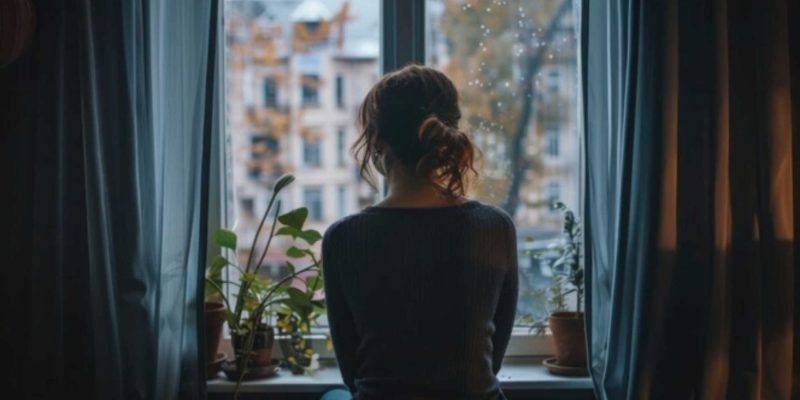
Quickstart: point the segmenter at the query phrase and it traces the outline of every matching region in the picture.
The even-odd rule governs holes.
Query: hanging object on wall
[[[0,67],[6,66],[14,61],[22,54],[32,41],[35,29],[35,14],[33,0],[2,0],[0,3]]]

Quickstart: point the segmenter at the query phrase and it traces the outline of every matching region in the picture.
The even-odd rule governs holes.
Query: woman
[[[357,115],[361,133],[354,147],[364,178],[373,183],[372,166],[385,177],[389,194],[377,204],[333,224],[323,238],[324,276],[331,334],[343,380],[356,399],[503,399],[496,376],[501,366],[513,325],[517,296],[517,263],[515,226],[507,214],[497,208],[464,198],[468,174],[472,173],[475,150],[468,136],[457,128],[461,116],[456,88],[446,76],[430,67],[410,66],[384,76],[368,93]]]

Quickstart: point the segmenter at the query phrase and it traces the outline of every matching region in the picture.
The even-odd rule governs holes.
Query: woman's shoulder
[[[474,201],[480,205],[474,209],[476,210],[478,215],[487,221],[487,223],[500,224],[510,229],[514,229],[515,226],[512,217],[502,208],[495,205],[483,203],[484,202]]]
[[[341,218],[332,223],[325,231],[323,237],[323,241],[342,236],[348,232],[357,229],[358,222],[363,220],[365,217],[363,211],[358,213],[349,215]]]

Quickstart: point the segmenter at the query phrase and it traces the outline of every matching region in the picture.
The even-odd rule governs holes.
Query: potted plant
[[[563,240],[560,257],[554,262],[552,268],[556,278],[551,301],[557,311],[552,312],[549,317],[549,325],[555,345],[556,358],[545,360],[545,365],[552,372],[557,374],[578,375],[585,375],[587,371],[587,358],[584,315],[582,308],[584,297],[584,272],[580,258],[580,247],[581,225],[574,213],[561,202],[556,202],[553,207],[563,212]],[[573,294],[575,301],[575,311],[566,311],[566,297]]]
[[[224,304],[214,288],[207,285],[204,305],[205,313],[205,331],[206,349],[205,353],[206,367],[206,379],[212,379],[217,375],[221,366],[225,359],[224,353],[218,352],[221,338],[223,325],[226,319],[227,310]]]
[[[275,374],[277,363],[271,356],[275,339],[275,330],[268,322],[275,316],[275,308],[281,306],[287,311],[300,306],[311,306],[314,310],[324,309],[324,300],[317,299],[294,286],[300,276],[305,283],[313,282],[321,288],[321,264],[314,256],[312,265],[297,269],[291,262],[287,262],[289,273],[275,282],[258,274],[273,240],[276,236],[285,236],[310,246],[321,239],[320,233],[314,230],[302,228],[309,213],[305,207],[295,209],[284,214],[280,214],[281,203],[277,198],[280,192],[294,181],[293,175],[284,175],[276,181],[266,209],[256,230],[245,265],[241,266],[220,254],[213,259],[207,273],[206,283],[225,305],[227,321],[236,359],[223,365],[226,375],[238,381],[235,393],[238,397],[239,385],[243,379],[263,377]],[[238,237],[232,230],[221,229],[216,232],[215,239],[221,248],[236,252]],[[291,246],[285,254],[291,258],[300,258],[314,253],[309,249]],[[257,244],[270,214],[272,218],[263,249],[257,255]],[[227,267],[239,273],[239,280],[234,282],[223,279],[223,272]],[[238,293],[233,303],[222,289],[225,284],[238,288]]]

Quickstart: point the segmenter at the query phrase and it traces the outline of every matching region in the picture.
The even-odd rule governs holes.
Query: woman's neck
[[[466,200],[462,197],[455,198],[443,195],[439,189],[432,183],[428,180],[413,176],[398,169],[392,169],[387,177],[388,191],[387,196],[375,206],[382,207],[418,207],[422,208],[427,207],[440,207],[460,204]]]

